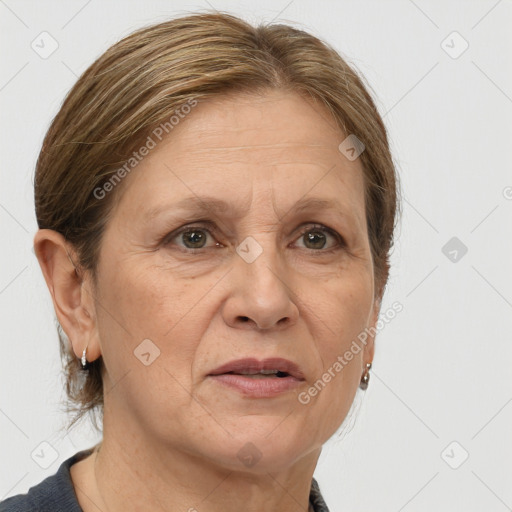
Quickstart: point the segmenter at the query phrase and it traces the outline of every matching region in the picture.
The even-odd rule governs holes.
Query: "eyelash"
[[[329,249],[305,249],[310,252],[326,254],[331,253],[346,247],[346,244],[344,238],[334,230],[322,224],[314,223],[306,226],[301,230],[297,239],[312,231],[319,231],[332,236],[337,241],[337,245]],[[205,223],[207,224],[190,225],[169,234],[163,239],[163,244],[168,245],[171,241],[184,233],[191,232],[195,230],[200,230],[204,231],[214,238],[215,229],[213,229],[211,223]],[[212,248],[189,248],[180,246],[181,250],[187,253],[198,253]]]

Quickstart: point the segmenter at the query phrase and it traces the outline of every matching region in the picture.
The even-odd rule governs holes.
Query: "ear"
[[[369,324],[367,329],[368,331],[368,335],[365,341],[365,347],[363,357],[363,371],[366,367],[366,363],[372,362],[374,358],[375,348],[375,339],[377,328],[377,324],[379,317],[381,306],[381,299],[377,297],[374,301],[370,315]]]
[[[82,272],[78,266],[78,258],[70,243],[59,233],[53,230],[41,229],[36,234],[34,240],[34,250],[52,298],[54,307],[59,323],[68,337],[77,358],[81,358],[83,351],[87,346],[87,360],[91,362],[98,358],[101,354],[97,330],[94,299],[94,291],[88,274]]]

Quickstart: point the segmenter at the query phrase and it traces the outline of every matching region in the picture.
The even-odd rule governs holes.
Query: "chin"
[[[208,453],[208,457],[229,470],[257,474],[273,473],[288,469],[305,456],[321,448],[321,440],[305,437],[305,429],[297,426],[286,425],[286,428],[280,428],[287,422],[281,417],[267,417],[263,418],[254,416],[237,420],[238,428],[234,429],[227,429],[232,436],[225,433],[220,440],[209,439],[209,444],[205,448]],[[212,454],[211,450],[212,446],[217,447]]]

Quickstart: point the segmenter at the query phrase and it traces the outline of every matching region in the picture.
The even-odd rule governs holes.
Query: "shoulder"
[[[317,481],[313,477],[312,481],[309,500],[314,512],[330,512],[325,502],[321,492]]]
[[[91,453],[93,449],[89,449],[78,452],[60,464],[57,473],[48,477],[38,484],[32,487],[24,494],[19,494],[6,499],[0,503],[0,512],[82,512],[76,496],[71,478],[70,471],[71,466]]]

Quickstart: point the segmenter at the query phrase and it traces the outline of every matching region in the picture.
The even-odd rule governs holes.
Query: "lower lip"
[[[258,398],[263,398],[272,397],[294,389],[300,385],[302,381],[292,376],[282,377],[254,378],[237,374],[222,374],[218,375],[210,375],[209,377],[220,383],[236,390],[247,396]]]

